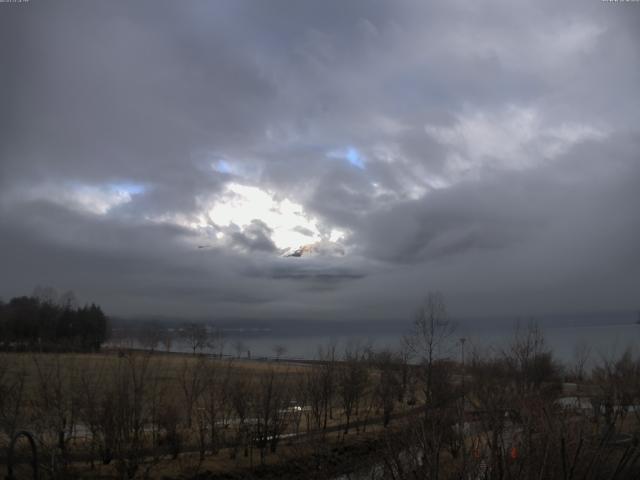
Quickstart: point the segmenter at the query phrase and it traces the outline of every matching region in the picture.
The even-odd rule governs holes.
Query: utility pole
[[[465,355],[464,348],[466,340],[465,336],[460,338],[461,350],[461,354],[462,376],[462,388],[463,400],[465,396]]]
[[[465,355],[464,348],[466,340],[465,336],[459,339],[461,347],[461,357],[462,377],[461,381],[462,395],[462,402],[460,412],[461,445],[463,461],[463,468],[467,469],[466,468],[467,463],[466,454],[466,449],[465,422],[466,389],[465,388]]]

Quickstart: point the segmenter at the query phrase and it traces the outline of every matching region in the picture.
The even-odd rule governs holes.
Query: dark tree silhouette
[[[0,347],[7,349],[12,348],[26,350],[58,350],[63,349],[98,350],[108,337],[109,333],[108,320],[100,307],[94,304],[78,307],[68,299],[73,295],[67,293],[62,302],[57,302],[49,295],[14,297],[7,303],[0,303]]]

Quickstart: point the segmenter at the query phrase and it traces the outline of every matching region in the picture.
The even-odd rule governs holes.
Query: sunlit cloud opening
[[[310,244],[324,240],[339,241],[345,234],[337,229],[330,229],[327,234],[321,233],[318,220],[307,213],[303,206],[286,198],[280,198],[273,193],[254,186],[249,186],[236,183],[230,183],[224,192],[206,212],[210,222],[219,227],[229,227],[233,225],[244,229],[250,226],[253,220],[260,220],[271,230],[270,235],[273,242],[280,250],[289,250],[298,248],[302,245]],[[224,235],[217,235],[218,239],[224,239]]]

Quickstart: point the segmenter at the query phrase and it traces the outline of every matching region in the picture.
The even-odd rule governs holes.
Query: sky
[[[407,319],[429,291],[442,291],[451,315],[478,316],[628,310],[640,307],[640,2],[575,1],[321,1],[41,1],[0,4],[0,292],[5,300],[43,285],[74,291],[80,300],[98,302],[109,315],[222,319],[367,320]],[[308,245],[301,257],[291,254]]]

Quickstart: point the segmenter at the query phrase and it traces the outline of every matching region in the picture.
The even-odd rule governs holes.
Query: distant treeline
[[[108,319],[100,307],[94,304],[77,307],[73,294],[68,293],[58,297],[38,295],[15,297],[7,303],[0,301],[0,348],[14,350],[98,350],[103,342],[107,340],[109,333]]]

